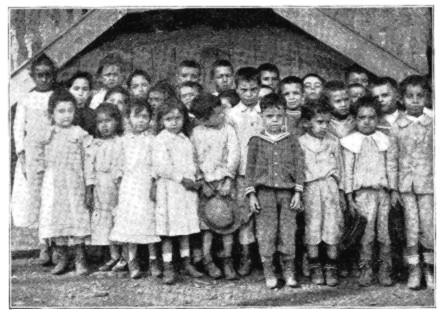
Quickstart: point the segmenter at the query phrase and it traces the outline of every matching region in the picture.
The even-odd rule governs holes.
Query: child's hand
[[[300,202],[301,197],[300,196],[300,192],[295,192],[291,200],[290,204],[290,208],[294,210],[299,209],[301,210],[301,200]]]
[[[232,179],[228,177],[226,177],[219,191],[220,195],[223,196],[228,196],[230,194],[232,186]]]
[[[391,204],[394,208],[397,204],[397,203],[404,207],[404,203],[399,192],[394,190],[391,193]]]
[[[213,190],[208,184],[206,181],[203,181],[202,187],[202,191],[203,195],[207,198],[209,198],[214,195],[214,191]]]
[[[157,187],[155,179],[152,179],[151,188],[150,186],[149,196],[151,200],[151,201],[156,202],[156,199]]]
[[[187,178],[183,178],[181,184],[188,190],[198,190],[198,185],[194,180]]]
[[[261,209],[258,199],[255,193],[251,193],[249,196],[250,213],[252,214],[256,213],[260,213],[259,212]]]
[[[18,153],[18,162],[20,163],[23,175],[24,175],[25,179],[27,178],[26,171],[25,153],[25,151],[20,151],[22,152]]]
[[[85,205],[87,209],[91,212],[93,211],[93,190],[94,186],[92,185],[90,185],[86,187],[85,201]]]

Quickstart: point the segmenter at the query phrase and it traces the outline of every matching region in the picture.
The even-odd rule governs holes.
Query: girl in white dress
[[[175,99],[171,98],[165,104],[158,108],[157,117],[157,126],[160,131],[154,141],[153,165],[156,176],[156,234],[162,237],[162,246],[164,266],[163,283],[172,284],[175,280],[175,273],[172,263],[172,243],[173,237],[177,237],[180,245],[180,255],[184,260],[185,271],[192,276],[197,277],[202,276],[190,262],[189,235],[200,232],[197,210],[198,202],[198,196],[196,191],[200,188],[196,181],[197,171],[194,149],[187,135],[187,128],[189,124],[187,109],[182,103]]]

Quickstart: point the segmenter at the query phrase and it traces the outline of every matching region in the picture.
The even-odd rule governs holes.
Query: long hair
[[[171,97],[166,99],[164,104],[157,108],[155,112],[156,122],[156,134],[160,133],[164,128],[162,121],[163,117],[173,110],[177,109],[183,116],[183,123],[182,132],[187,136],[189,136],[191,131],[191,126],[189,118],[188,111],[185,105],[175,97]]]

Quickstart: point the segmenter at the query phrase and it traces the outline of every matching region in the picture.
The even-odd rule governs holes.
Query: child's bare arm
[[[302,210],[301,203],[301,193],[297,191],[296,191],[293,196],[291,200],[290,207],[292,209],[297,210],[295,209]]]

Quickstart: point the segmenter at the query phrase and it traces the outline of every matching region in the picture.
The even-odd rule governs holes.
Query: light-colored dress
[[[91,171],[87,172],[88,176],[86,179],[87,186],[94,185],[94,209],[91,218],[91,245],[110,245],[109,235],[113,226],[113,217],[112,212],[117,205],[118,195],[118,189],[117,182],[119,174],[118,170],[122,152],[122,143],[121,138],[117,136],[109,139],[94,139],[91,149],[91,153],[87,161],[87,166]]]
[[[165,236],[174,236],[187,235],[199,232],[199,220],[197,211],[198,203],[198,196],[196,192],[187,190],[181,183],[183,178],[187,178],[195,180],[197,171],[194,150],[190,140],[183,133],[175,134],[163,129],[155,139],[154,146],[153,163],[157,181],[156,208],[156,231],[158,235]]]
[[[150,200],[149,193],[151,188],[152,172],[152,150],[153,138],[150,134],[144,133],[136,135],[131,133],[123,136],[121,140],[123,144],[123,151],[121,164],[115,176],[121,176],[122,180],[120,186],[118,197],[118,205],[114,211],[114,224],[109,239],[114,242],[144,244],[159,242],[160,238],[155,233],[156,228],[155,221],[155,208],[154,203]]]
[[[92,144],[92,136],[78,126],[72,126],[68,128],[63,128],[53,127],[41,143],[44,148],[44,157],[42,161],[42,168],[44,171],[40,215],[40,221],[39,236],[41,240],[62,237],[86,237],[90,235],[90,215],[85,203],[85,185],[84,162],[87,149]]]
[[[11,209],[14,226],[35,228],[38,226],[40,202],[40,194],[42,175],[38,172],[36,163],[37,157],[43,152],[39,152],[40,147],[37,140],[50,129],[50,120],[48,114],[48,100],[53,91],[44,92],[30,91],[24,99],[17,104],[16,113],[14,123],[14,139],[17,154],[24,151],[27,177],[24,177],[21,163],[17,162],[14,178],[14,183],[11,200]]]

